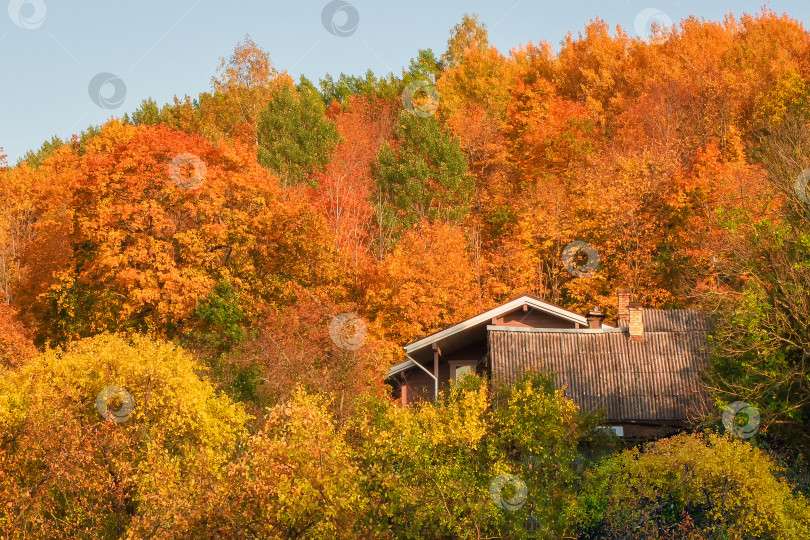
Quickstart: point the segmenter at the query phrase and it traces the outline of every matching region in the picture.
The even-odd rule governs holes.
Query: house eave
[[[589,334],[620,333],[628,332],[626,328],[604,327],[600,329],[591,329],[587,328],[573,329],[541,328],[534,328],[488,325],[486,330],[491,331],[527,332],[540,333],[566,333]]]
[[[402,372],[415,367],[415,362],[409,359],[404,362],[394,365],[389,371],[387,375],[388,378],[392,377]]]
[[[532,308],[587,327],[587,321],[585,317],[551,304],[537,300],[529,296],[521,296],[509,302],[431,335],[406,345],[404,349],[407,354],[411,354],[441,340],[482,324],[489,320],[512,311],[526,305]],[[602,323],[602,329],[609,329],[614,327]]]

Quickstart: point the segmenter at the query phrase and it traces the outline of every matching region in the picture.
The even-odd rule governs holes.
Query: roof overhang
[[[583,316],[554,305],[542,301],[529,295],[522,295],[504,304],[438,332],[409,344],[404,347],[406,354],[411,354],[421,349],[428,347],[444,339],[480,325],[490,325],[493,318],[509,313],[526,305],[531,308],[587,327],[587,319]],[[603,323],[601,328],[613,328]]]
[[[416,363],[410,359],[406,361],[398,364],[392,367],[389,371],[387,376],[392,377],[404,371],[406,371],[414,367],[415,367]]]
[[[519,332],[542,333],[566,333],[589,334],[620,333],[626,333],[628,329],[624,328],[605,327],[604,324],[601,329],[591,329],[587,328],[573,329],[543,328],[529,328],[506,326],[488,325],[486,330],[498,331]]]
[[[404,348],[408,360],[392,367],[388,374],[390,377],[414,367],[416,362],[427,363],[433,358],[434,346],[447,353],[467,342],[486,339],[486,333],[494,318],[498,317],[522,308],[527,307],[579,325],[586,329],[588,325],[586,317],[546,302],[525,293],[501,305],[407,345]],[[602,329],[613,329],[611,325],[602,324]]]

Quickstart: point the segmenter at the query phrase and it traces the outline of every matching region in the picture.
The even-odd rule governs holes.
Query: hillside
[[[12,166],[0,159],[0,533],[0,537],[202,537],[301,538],[417,537],[799,538],[810,533],[808,490],[810,371],[810,34],[797,20],[765,10],[720,22],[692,18],[652,40],[638,39],[597,19],[556,48],[542,41],[499,52],[475,15],[452,28],[445,52],[421,50],[403,73],[295,80],[248,36],[223,60],[208,92],[162,104],[146,99],[139,108],[64,141],[53,138]],[[581,411],[541,375],[530,375],[502,396],[474,376],[435,402],[404,409],[390,399],[385,373],[405,357],[401,347],[525,292],[580,314],[598,305],[614,320],[617,288],[626,288],[648,308],[702,308],[714,314],[713,363],[704,376],[718,411],[681,434],[640,447],[598,434],[599,419]],[[743,400],[761,414],[758,435],[750,440],[723,431],[720,414],[728,403]],[[107,386],[128,414],[102,421],[95,400]],[[492,478],[519,477],[508,497],[492,496]]]

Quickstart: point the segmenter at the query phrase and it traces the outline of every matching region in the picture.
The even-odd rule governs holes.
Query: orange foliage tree
[[[423,221],[417,228],[407,233],[397,246],[378,266],[369,285],[365,301],[366,309],[381,334],[390,341],[401,345],[473,315],[483,305],[475,268],[463,230],[452,225]]]
[[[36,236],[24,257],[31,262],[47,256],[51,262],[46,272],[32,271],[21,291],[23,309],[40,325],[40,339],[67,340],[108,330],[129,328],[171,336],[187,329],[193,308],[222,280],[241,290],[248,316],[255,315],[262,305],[288,301],[287,283],[294,281],[303,286],[314,286],[334,278],[332,244],[325,222],[300,194],[280,192],[276,179],[259,167],[251,150],[242,146],[209,145],[203,138],[183,134],[161,126],[133,126],[110,122],[88,143],[83,155],[56,155],[54,166],[41,174],[69,177],[75,181],[65,202],[55,203],[36,226]]]
[[[368,328],[368,323],[355,314],[356,306],[335,303],[326,298],[318,298],[303,291],[295,305],[270,312],[266,318],[254,326],[252,334],[244,344],[222,358],[223,382],[235,390],[234,394],[261,407],[278,405],[288,400],[297,387],[313,394],[322,394],[328,401],[327,406],[341,422],[350,415],[358,398],[369,393],[381,394],[383,390],[382,382],[394,356],[391,349]]]
[[[0,369],[18,367],[35,355],[36,351],[28,331],[20,322],[16,320],[16,315],[11,307],[4,302],[0,302]]]

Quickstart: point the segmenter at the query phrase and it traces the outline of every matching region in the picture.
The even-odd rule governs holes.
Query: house
[[[607,423],[621,436],[642,436],[660,433],[662,429],[679,427],[708,410],[708,395],[699,378],[699,372],[707,366],[709,358],[707,337],[711,328],[709,315],[705,311],[645,309],[638,303],[631,303],[629,291],[618,290],[618,319],[615,327],[604,323],[605,315],[596,308],[584,316],[543,301],[533,295],[523,294],[499,306],[405,346],[407,360],[391,368],[388,378],[398,390],[403,404],[434,398],[443,387],[469,372],[481,374],[499,382],[512,383],[528,369],[552,373],[556,386],[584,410],[604,409]]]

